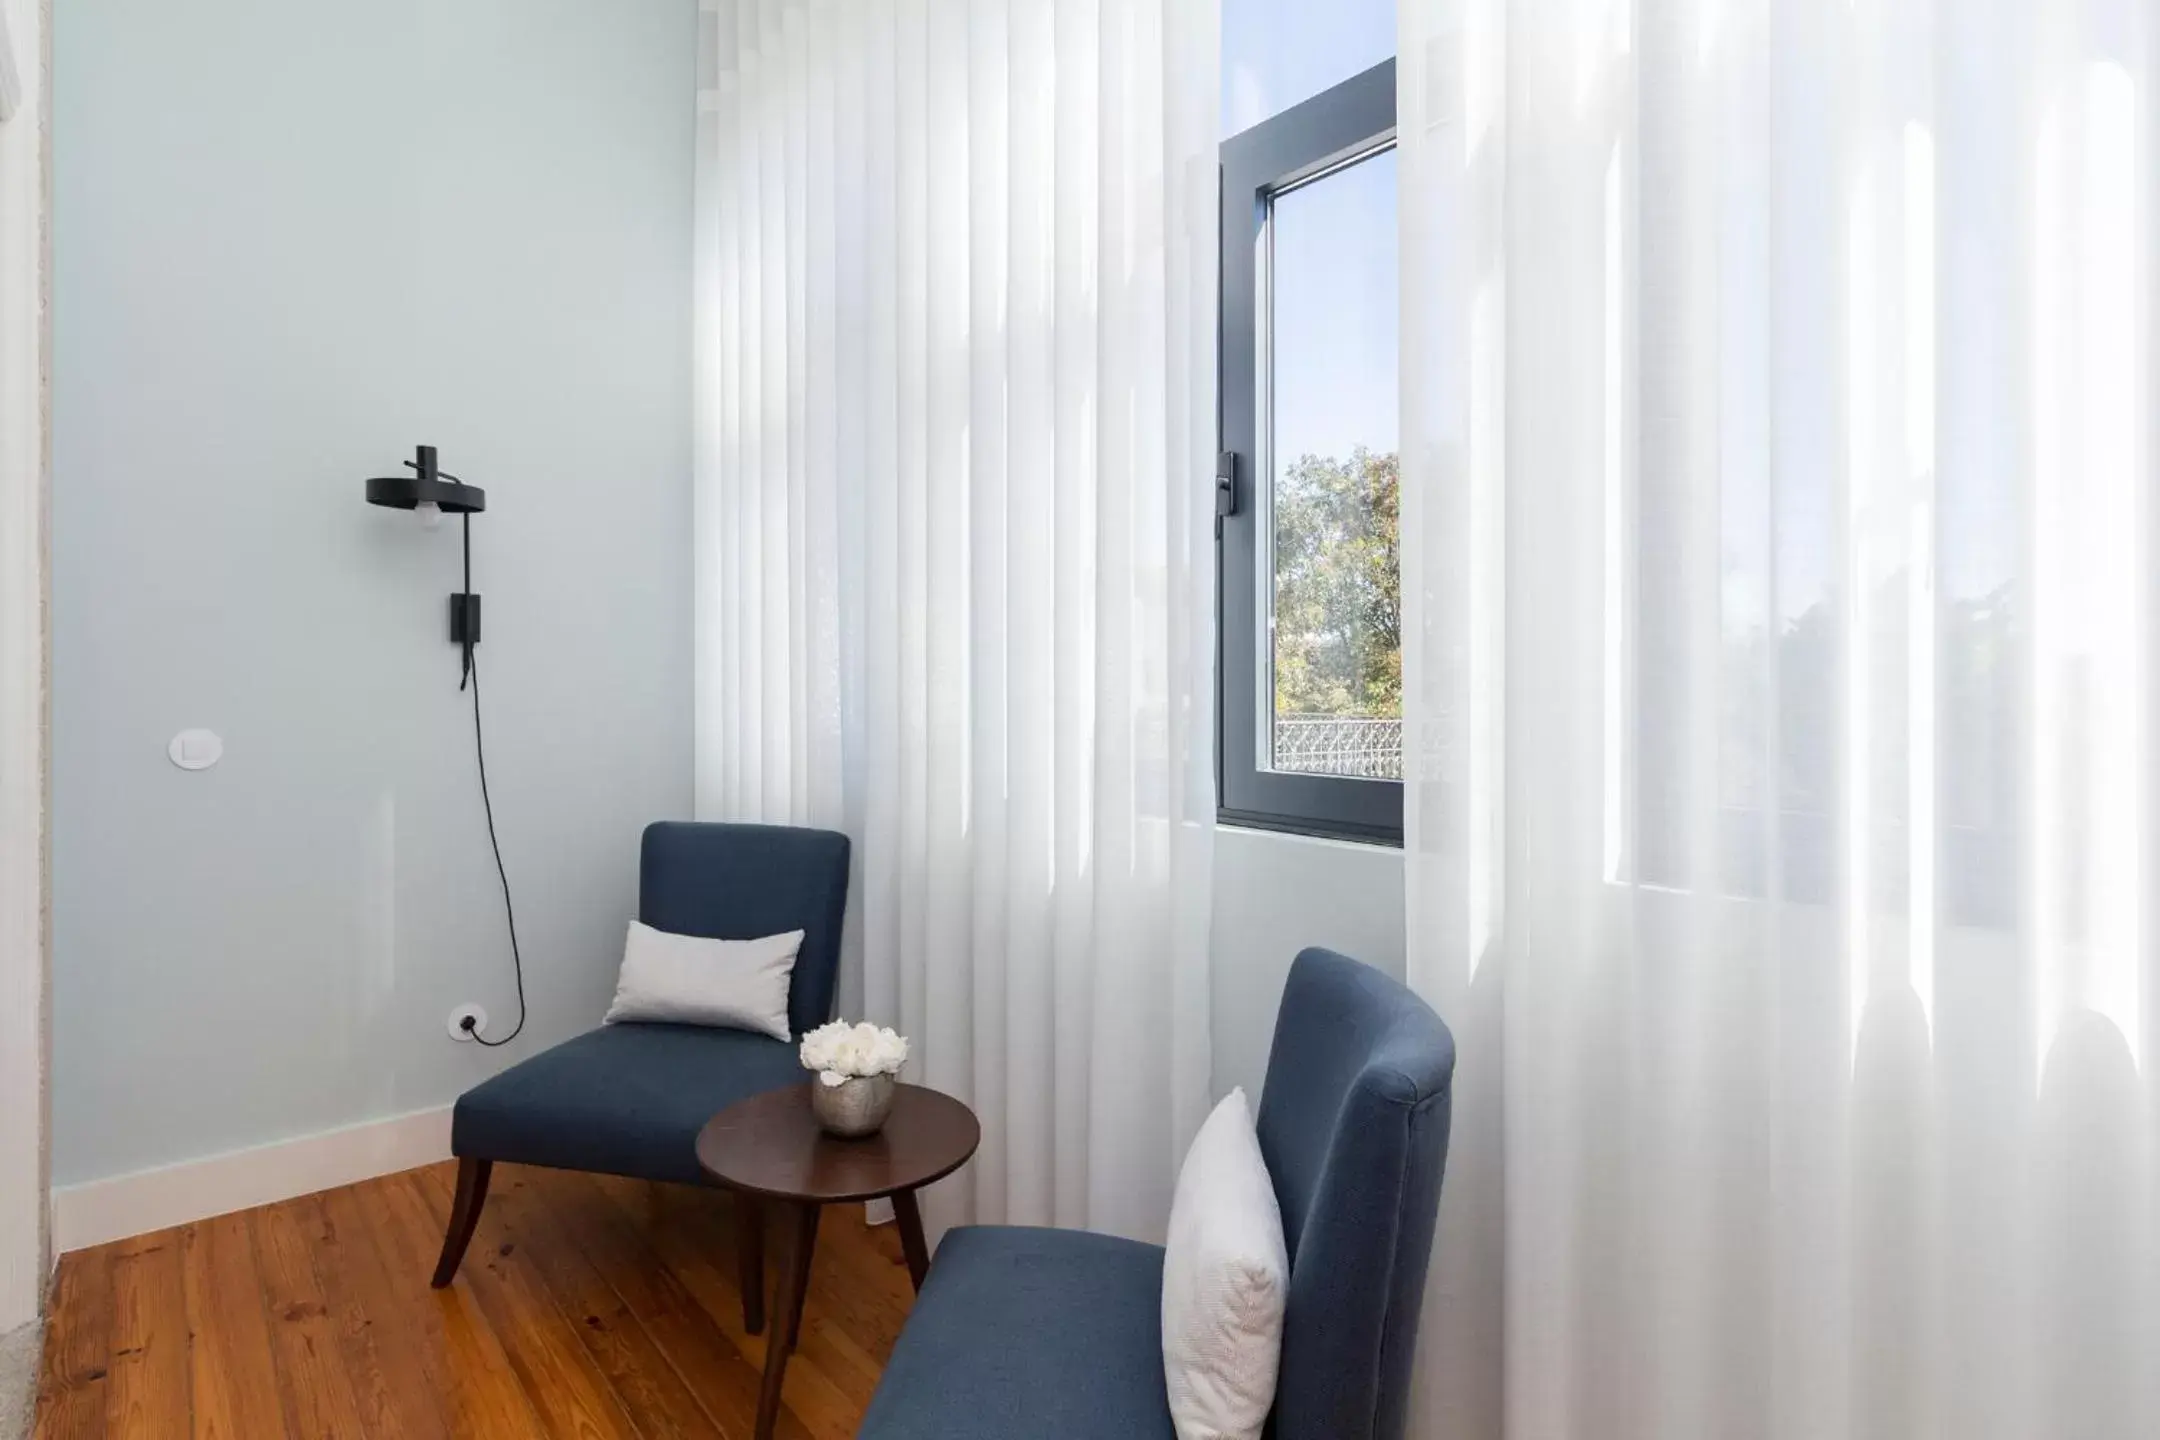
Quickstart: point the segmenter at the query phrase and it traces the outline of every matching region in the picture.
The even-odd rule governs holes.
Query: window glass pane
[[[1271,603],[1272,761],[1275,769],[1399,780],[1401,772],[1401,671],[1398,566],[1398,383],[1397,162],[1392,148],[1278,196],[1273,205],[1268,349],[1270,509],[1274,548]]]
[[[1396,37],[1395,0],[1222,0],[1223,91],[1223,136],[1236,134],[1394,56]]]

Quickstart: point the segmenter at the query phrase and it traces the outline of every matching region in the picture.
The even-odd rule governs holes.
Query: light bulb
[[[439,505],[432,501],[420,501],[414,508],[424,528],[434,530],[440,527],[443,515]]]

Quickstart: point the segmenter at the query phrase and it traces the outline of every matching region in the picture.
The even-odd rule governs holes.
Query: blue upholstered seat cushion
[[[1158,1247],[1086,1232],[1013,1227],[966,1227],[946,1235],[860,1429],[857,1440],[1175,1440],[1165,1389],[1160,1334],[1162,1252]]]
[[[623,1023],[596,1029],[519,1063],[461,1096],[454,1110],[452,1148],[460,1156],[694,1183],[704,1180],[695,1155],[695,1135],[717,1111],[753,1094],[805,1081],[795,1045],[741,1030],[665,1024]]]

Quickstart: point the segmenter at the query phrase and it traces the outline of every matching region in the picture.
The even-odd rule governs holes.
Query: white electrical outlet
[[[471,1042],[487,1029],[488,1017],[484,1008],[476,1004],[467,1003],[456,1008],[450,1014],[447,1021],[447,1030],[454,1041]]]

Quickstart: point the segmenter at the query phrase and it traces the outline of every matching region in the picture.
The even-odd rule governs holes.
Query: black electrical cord
[[[466,1031],[480,1044],[491,1048],[506,1045],[515,1040],[526,1024],[527,1006],[511,891],[496,832],[487,778],[476,659],[469,644],[465,648],[465,668],[472,692],[476,756],[488,833],[504,901],[506,918],[512,951],[520,1018],[511,1032],[499,1040],[490,1040],[480,1035],[469,1016],[465,1022]]]
[[[464,641],[460,690],[470,687],[472,695],[476,758],[488,834],[502,892],[512,953],[520,1017],[511,1032],[498,1041],[481,1036],[471,1016],[462,1021],[466,1034],[481,1045],[492,1048],[507,1045],[518,1037],[527,1022],[527,1006],[511,891],[497,836],[486,770],[479,681],[472,641],[469,636]],[[465,518],[465,594],[471,593],[469,519]]]

